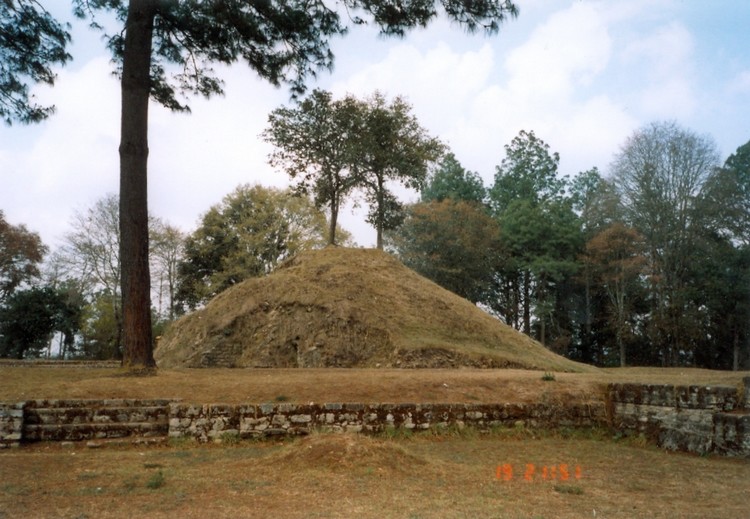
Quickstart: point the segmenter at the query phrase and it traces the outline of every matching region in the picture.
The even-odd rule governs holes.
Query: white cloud
[[[91,61],[74,73],[64,70],[60,73],[54,89],[41,88],[36,91],[41,104],[55,103],[57,110],[55,115],[40,126],[20,129],[18,145],[8,153],[7,164],[2,165],[4,187],[2,204],[21,221],[35,222],[31,229],[43,229],[43,240],[50,244],[67,231],[72,208],[84,208],[107,192],[115,192],[118,185],[117,157],[119,122],[117,82],[111,77],[108,59],[99,58]]]
[[[697,107],[693,70],[694,42],[691,34],[680,22],[673,22],[658,28],[646,36],[633,41],[623,51],[624,62],[634,68],[638,68],[641,75],[639,91],[637,95],[640,108],[646,119],[689,117]]]
[[[528,95],[538,98],[548,98],[557,99],[572,95],[575,88],[589,85],[595,76],[603,71],[608,62],[611,52],[611,42],[603,16],[594,5],[578,3],[568,9],[557,12],[535,30],[524,44],[510,53],[506,63],[506,67],[510,75],[509,87],[519,98]]]
[[[176,114],[152,104],[150,123],[149,191],[152,213],[184,228],[193,230],[200,215],[239,185],[259,183],[268,186],[285,186],[289,184],[286,175],[272,170],[265,161],[271,148],[259,137],[267,123],[268,112],[288,101],[288,90],[275,88],[259,80],[241,66],[218,71],[226,84],[226,95],[222,97],[190,100],[192,114]]]

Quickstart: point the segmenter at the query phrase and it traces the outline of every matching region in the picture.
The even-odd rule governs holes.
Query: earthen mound
[[[304,252],[289,260],[270,275],[245,281],[221,293],[201,309],[178,320],[165,334],[155,352],[159,367],[457,367],[518,368],[563,371],[586,371],[593,369],[557,355],[463,299],[410,270],[392,256],[378,250],[329,247],[322,250]]]
[[[377,473],[392,473],[413,474],[423,472],[426,465],[431,464],[428,460],[407,451],[404,447],[393,442],[378,439],[359,434],[347,433],[337,434],[314,434],[291,444],[279,453],[273,456],[272,463],[281,463],[291,466],[315,467],[321,469],[351,473],[364,467],[377,468]]]

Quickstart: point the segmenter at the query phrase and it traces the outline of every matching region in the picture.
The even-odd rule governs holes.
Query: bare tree
[[[612,174],[623,204],[626,220],[643,235],[646,245],[650,271],[652,312],[651,319],[651,334],[654,346],[660,349],[662,364],[675,365],[680,362],[680,355],[692,350],[693,336],[697,322],[694,318],[696,310],[689,297],[688,275],[690,263],[694,258],[696,242],[705,226],[702,222],[707,186],[719,163],[719,155],[712,139],[681,128],[675,122],[658,122],[637,131],[628,139],[612,165]]]

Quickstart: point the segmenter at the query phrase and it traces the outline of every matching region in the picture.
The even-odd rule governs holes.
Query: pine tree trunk
[[[122,298],[123,338],[122,366],[134,372],[154,370],[155,366],[151,326],[147,191],[148,130],[148,109],[150,89],[150,70],[154,16],[156,5],[154,0],[131,0],[129,4],[123,59],[121,132],[120,155],[120,220],[121,242],[120,246]]]

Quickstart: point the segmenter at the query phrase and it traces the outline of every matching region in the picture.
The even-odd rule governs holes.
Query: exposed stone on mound
[[[159,367],[506,367],[585,372],[589,367],[562,358],[463,299],[411,271],[392,256],[377,250],[330,247],[322,250],[305,252],[291,259],[269,276],[248,280],[221,293],[202,309],[180,319],[167,331],[155,353]]]

